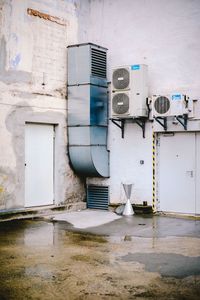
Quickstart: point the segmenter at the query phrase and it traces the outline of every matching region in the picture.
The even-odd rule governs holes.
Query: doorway
[[[169,212],[196,214],[200,214],[200,189],[199,185],[200,177],[200,134],[191,132],[189,133],[180,133],[158,134],[157,144],[158,156],[157,176],[158,182],[158,190],[159,210]]]
[[[25,126],[25,207],[41,206],[48,205],[52,205],[54,202],[54,125],[39,124],[27,123]]]

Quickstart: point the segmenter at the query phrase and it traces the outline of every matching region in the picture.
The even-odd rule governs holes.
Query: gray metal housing
[[[93,84],[102,86],[107,87],[107,75],[106,77],[107,69],[107,49],[97,45],[90,43],[86,44],[80,44],[76,45],[68,46],[68,86],[86,84]]]
[[[107,85],[105,60],[106,54],[106,49],[96,45],[90,44],[83,44],[68,47],[68,144],[70,161],[74,170],[78,173],[87,177],[97,177],[95,176],[105,177],[109,177],[109,153],[107,150],[108,113],[108,100]],[[99,64],[101,68],[97,68]],[[94,67],[92,69],[92,62]]]

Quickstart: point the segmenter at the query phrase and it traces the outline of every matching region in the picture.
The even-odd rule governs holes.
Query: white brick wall
[[[66,85],[66,81],[67,77],[66,72],[67,72],[66,68],[67,64],[66,58],[67,34],[67,27],[50,21],[34,17],[31,17],[34,19],[31,24],[33,35],[33,54],[32,69],[33,83],[37,88],[41,87],[44,79],[45,79],[45,84],[53,89],[64,88]],[[43,78],[44,74],[46,78]]]
[[[0,3],[0,10],[3,5],[3,13],[0,12],[0,25],[3,18],[2,25],[0,27],[0,38],[5,39],[6,55],[3,59],[3,64],[5,64],[5,72],[26,72],[30,80],[23,80],[20,73],[13,79],[10,76],[9,86],[10,90],[14,87],[20,90],[50,94],[57,97],[65,97],[66,93],[67,71],[67,45],[77,43],[78,33],[78,23],[77,8],[74,1],[50,0],[49,1],[43,0],[39,1],[25,0],[19,4],[18,1],[8,0],[3,4]],[[37,11],[41,15],[35,15],[28,10]],[[45,73],[45,87],[42,85],[44,77]]]

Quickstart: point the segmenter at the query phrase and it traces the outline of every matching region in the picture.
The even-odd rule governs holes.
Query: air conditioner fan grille
[[[114,113],[117,114],[121,115],[127,113],[129,109],[129,98],[127,94],[123,93],[117,93],[119,94],[115,94],[112,99],[112,108]]]
[[[128,88],[130,80],[129,70],[128,70],[125,68],[119,68],[114,71],[112,76],[113,86],[116,89],[124,89]]]
[[[157,97],[154,103],[154,108],[156,112],[160,114],[164,114],[167,113],[168,109],[169,111],[170,105],[170,101],[167,97],[163,96],[159,96],[161,97]]]

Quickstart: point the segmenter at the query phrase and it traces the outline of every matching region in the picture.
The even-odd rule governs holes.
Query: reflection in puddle
[[[51,269],[47,269],[44,265],[40,264],[42,265],[37,265],[33,267],[26,267],[25,270],[25,276],[40,277],[40,279],[50,279],[54,278],[53,273]]]
[[[32,227],[24,229],[24,244],[27,246],[35,246],[39,247],[43,246],[54,245],[55,240],[54,236],[55,236],[54,224],[52,223],[45,223],[40,226],[33,228]]]

